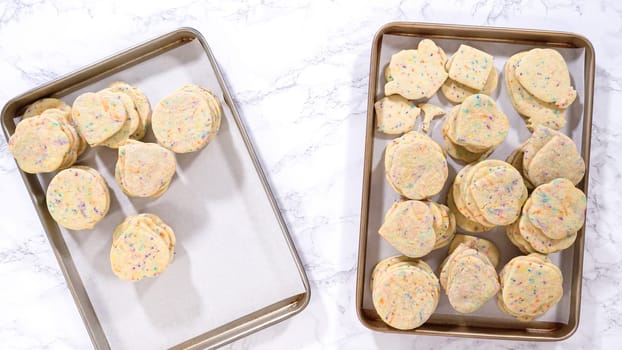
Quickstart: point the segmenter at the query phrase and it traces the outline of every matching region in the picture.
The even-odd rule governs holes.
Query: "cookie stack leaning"
[[[104,218],[108,211],[110,206],[110,197],[108,187],[103,177],[97,170],[84,166],[76,166],[63,170],[54,176],[49,185],[46,194],[46,201],[48,210],[53,219],[60,225],[69,229],[76,230],[91,229]]]
[[[546,126],[555,130],[561,129],[566,123],[566,110],[576,98],[576,92],[572,86],[567,65],[563,58],[558,51],[551,49],[532,49],[532,50],[515,54],[508,59],[505,66],[505,82],[510,100],[517,112],[525,118],[527,128],[532,132],[539,125]]]
[[[447,295],[450,303],[455,310],[461,313],[470,313],[475,311],[482,306],[498,292],[500,287],[498,277],[495,268],[486,255],[462,243],[461,242],[443,262],[440,267],[440,283]]]
[[[482,232],[490,230],[494,227],[508,225],[514,222],[518,218],[523,204],[527,198],[528,193],[519,172],[508,163],[498,160],[487,160],[468,165],[459,171],[449,192],[447,200],[450,208],[455,214],[457,225],[468,232]]]
[[[18,166],[25,172],[33,174],[50,172],[69,167],[75,163],[80,153],[84,151],[80,139],[65,110],[56,108],[46,109],[39,115],[29,116],[18,123],[15,132],[10,138],[8,144],[11,153],[17,162]]]
[[[450,255],[461,245],[474,249],[483,254],[486,255],[492,265],[496,268],[498,265],[500,257],[499,251],[496,245],[492,242],[486,239],[470,235],[462,234],[455,234],[449,246],[448,255]]]
[[[468,97],[459,105],[452,108],[444,122],[442,135],[446,145],[447,152],[452,158],[466,163],[470,163],[488,157],[505,139],[509,130],[509,121],[507,117],[498,107],[492,98],[483,94],[476,94]]]
[[[402,330],[414,329],[425,323],[436,310],[440,296],[440,288],[438,279],[428,265],[421,260],[408,258],[403,256],[395,256],[383,260],[376,265],[371,276],[371,286],[373,304],[381,320],[392,327]]]
[[[407,198],[421,200],[437,194],[442,190],[448,176],[448,170],[446,157],[441,147],[428,136],[413,131],[395,139],[385,147],[385,162],[386,180],[396,192]]]
[[[173,152],[155,143],[145,143],[133,140],[130,140],[118,148],[118,159],[115,168],[115,180],[124,193],[129,196],[138,197],[149,197],[154,198],[160,196],[168,189],[176,170],[176,160]]]
[[[582,180],[585,173],[585,162],[581,156],[574,141],[560,132],[544,126],[536,126],[532,135],[516,150],[508,157],[508,161],[512,163],[517,169],[521,170],[527,184],[533,187],[547,183],[557,178],[566,178],[576,185]]]
[[[74,102],[72,110],[72,118],[80,134],[90,146],[105,146],[115,149],[124,144],[129,139],[140,139],[144,136],[149,120],[149,104],[147,99],[140,89],[133,87],[121,82],[115,82],[108,88],[95,93],[89,92],[78,96]]]
[[[468,97],[475,94],[480,94],[491,95],[497,87],[498,81],[498,73],[494,66],[494,57],[487,53],[467,45],[461,45],[458,50],[445,65],[449,77],[441,87],[441,92],[450,102],[458,104],[461,103]]]
[[[575,187],[571,181],[560,178],[537,187],[525,203],[519,220],[506,228],[506,233],[511,242],[515,245],[524,253],[538,252],[544,254],[550,254],[570,247],[576,240],[578,231],[583,227],[585,220],[586,198],[583,192]]]
[[[444,205],[432,202],[413,200],[395,202],[385,216],[385,220],[378,232],[382,237],[401,253],[409,257],[423,257],[433,250],[448,245],[455,232],[455,219],[449,209]]]
[[[146,278],[159,276],[168,266],[174,257],[174,248],[176,240],[173,230],[158,217],[152,214],[145,213],[136,215],[128,216],[115,230],[112,237],[112,244],[110,255],[111,267],[116,276],[122,280],[131,281],[136,281]]]
[[[546,312],[560,300],[563,294],[562,284],[563,280],[562,274],[558,267],[551,262],[546,256],[535,253],[516,257],[509,261],[499,274],[501,288],[498,294],[497,302],[500,309],[505,313],[520,321],[530,321]]]
[[[176,153],[188,153],[202,149],[214,139],[220,127],[222,112],[222,107],[217,97],[210,91],[198,85],[185,85],[160,101],[154,109],[152,117],[152,126],[155,137],[160,145]]]

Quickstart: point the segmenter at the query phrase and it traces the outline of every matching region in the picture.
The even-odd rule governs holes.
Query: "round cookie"
[[[495,244],[488,240],[481,238],[469,235],[463,234],[456,234],[451,242],[449,246],[448,254],[451,255],[460,244],[464,245],[486,255],[493,267],[497,268],[499,261],[499,251]]]
[[[20,169],[28,173],[34,174],[54,171],[65,165],[67,155],[71,152],[72,146],[72,142],[71,135],[67,134],[62,124],[55,119],[47,116],[38,116],[40,117],[28,118],[23,120],[17,124],[15,132],[9,139],[8,146]]]
[[[46,199],[48,210],[53,219],[60,225],[66,228],[74,230],[92,229],[107,213],[109,208],[110,200],[108,189],[103,178],[96,170],[86,167],[80,167],[79,166],[63,170],[54,177],[47,188]]]
[[[164,271],[172,260],[174,241],[174,236],[172,229],[158,218],[153,215],[146,217],[128,216],[113,232],[113,242],[110,253],[111,269],[120,279],[128,281],[136,281],[144,278],[155,277]]]
[[[527,118],[526,123],[527,128],[533,132],[535,127],[539,125],[546,126],[555,130],[559,130],[566,125],[566,110],[559,108],[553,103],[547,103],[542,101],[535,97],[522,87],[516,78],[515,71],[517,64],[527,52],[522,52],[509,57],[505,65],[504,72],[506,89],[510,98],[511,103],[518,113]]]
[[[154,109],[152,116],[152,126],[154,134],[159,144],[177,153],[187,153],[199,150],[207,145],[211,139],[214,128],[214,116],[204,98],[200,94],[181,91],[176,91],[162,100],[161,100]]]
[[[438,287],[438,280],[432,278],[424,269],[408,264],[404,264],[397,268],[390,268],[374,282],[374,287],[372,291],[372,298],[373,304],[381,319],[390,326],[398,329],[405,330],[417,328],[427,321],[437,307],[439,298]]]
[[[556,104],[559,108],[566,108],[576,99],[576,91],[572,88],[568,68],[564,59],[558,51],[551,49],[532,49],[525,54],[517,63],[515,76],[521,85],[530,93],[542,101]]]
[[[385,96],[398,94],[409,100],[414,100],[432,97],[444,82],[448,75],[444,68],[445,63],[447,59],[443,50],[434,44],[434,42],[428,39],[424,39],[419,42],[417,50],[403,50],[393,55],[390,61],[389,68],[392,79],[387,81],[385,88]]]
[[[563,278],[561,272],[558,267],[551,263],[549,259],[539,254],[532,254],[525,256],[515,257],[506,264],[500,275],[501,289],[498,295],[498,300],[502,310],[521,321],[529,321],[546,312],[561,299],[563,292],[562,286]]]
[[[554,180],[549,183],[537,187],[531,195],[531,205],[526,212],[526,214],[532,224],[541,231],[546,236],[553,239],[561,239],[579,231],[584,224],[585,220],[586,200],[585,194],[574,186],[569,180],[560,178]]]
[[[376,113],[376,123],[378,131],[388,134],[400,134],[413,130],[417,116],[420,114],[420,109],[413,103],[398,95],[392,95],[383,98],[375,103],[374,106]]]
[[[77,97],[73,104],[72,113],[72,118],[80,135],[84,138],[89,145],[94,146],[98,145],[109,139],[123,128],[128,118],[125,107],[120,100],[110,99],[105,99],[98,94],[88,92]]]
[[[408,133],[392,142],[386,147],[385,160],[386,178],[388,182],[397,192],[410,199],[424,199],[439,193],[445,184],[448,174],[447,162],[440,146],[427,136],[420,134],[416,137]]]
[[[22,116],[22,119],[30,118],[42,114],[45,110],[52,109],[57,109],[61,111],[64,115],[71,116],[71,107],[67,104],[59,99],[53,98],[44,98],[34,102],[27,107]]]
[[[176,170],[176,164],[175,155],[169,150],[155,143],[144,143],[137,141],[130,141],[118,149],[118,159],[115,168],[115,178],[121,189],[129,196],[144,197],[154,197],[162,194],[168,187]]]
[[[423,202],[412,200],[394,203],[385,216],[385,221],[378,231],[380,235],[396,249],[401,253],[410,257],[420,257],[428,254],[434,247],[436,240],[436,235],[433,226],[433,215],[429,207]]]

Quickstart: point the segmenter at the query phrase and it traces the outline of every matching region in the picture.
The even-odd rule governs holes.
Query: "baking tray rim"
[[[595,51],[591,42],[585,37],[576,33],[545,30],[463,25],[411,22],[391,22],[382,26],[376,33],[372,42],[370,63],[363,174],[357,269],[355,306],[358,319],[367,328],[374,331],[388,333],[443,336],[524,341],[560,341],[568,338],[574,334],[578,328],[580,315],[583,260],[585,237],[585,225],[581,230],[573,247],[573,274],[572,272],[570,311],[568,324],[558,323],[560,327],[550,331],[543,331],[526,327],[521,331],[510,329],[508,334],[501,334],[502,329],[497,328],[475,327],[480,331],[475,331],[458,324],[446,325],[446,330],[425,328],[427,324],[417,329],[405,331],[395,329],[379,321],[381,325],[374,324],[366,314],[363,305],[368,228],[367,227],[371,187],[371,181],[374,134],[374,104],[378,79],[379,59],[382,37],[386,35],[396,35],[479,41],[507,42],[555,47],[581,47],[585,49],[585,78],[581,153],[586,163],[586,173],[580,185],[587,197],[588,191],[594,85],[595,65]],[[443,327],[443,325],[431,325],[431,327]],[[552,325],[557,323],[546,322]],[[570,43],[571,39],[575,44]]]
[[[120,51],[33,88],[8,100],[5,104],[0,114],[3,132],[7,141],[15,130],[14,116],[23,111],[24,107],[38,99],[48,96],[66,95],[82,86],[94,82],[190,42],[196,40],[200,43],[215,75],[223,94],[223,98],[230,110],[269,202],[296,267],[304,288],[304,292],[275,302],[216,328],[205,332],[172,347],[172,349],[192,349],[213,348],[221,346],[268,327],[296,315],[306,308],[311,299],[311,288],[301,260],[252,142],[230,94],[228,87],[210,47],[205,38],[197,29],[190,27],[181,27]],[[45,206],[44,192],[35,174],[27,174],[18,168],[20,174],[45,232],[60,269],[94,347],[98,349],[110,349],[109,344],[97,317],[80,276],[75,267],[67,247],[61,237],[56,223],[51,224]],[[131,59],[117,66],[112,63],[126,57]],[[49,229],[49,225],[56,225],[57,235],[52,234]],[[223,330],[216,334],[208,335],[215,330]],[[34,193],[38,188],[43,194]]]

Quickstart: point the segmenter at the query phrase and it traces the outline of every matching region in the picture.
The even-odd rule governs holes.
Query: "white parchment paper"
[[[365,285],[369,287],[369,277],[375,264],[386,257],[399,254],[394,248],[380,237],[377,232],[383,221],[385,213],[399,196],[387,183],[384,176],[384,148],[394,137],[376,131],[374,143],[367,247]],[[507,138],[488,159],[504,159],[530,135],[522,117],[515,111],[510,101],[505,88],[503,68],[507,58],[516,53],[534,48],[530,46],[505,43],[475,42],[447,39],[434,39],[435,43],[446,51],[448,58],[457,50],[460,44],[466,44],[494,55],[494,65],[500,74],[498,87],[492,96],[510,120],[511,128]],[[581,49],[555,48],[562,54],[568,65],[573,85],[577,92],[577,99],[567,111],[568,122],[565,128],[561,130],[572,138],[581,151],[583,116],[584,74],[585,51]],[[537,320],[567,323],[569,318],[570,304],[570,290],[573,261],[573,247],[548,256],[561,270],[564,277],[563,287],[565,292],[561,301]],[[415,49],[422,38],[390,35],[383,35],[378,76],[369,79],[378,79],[376,99],[384,97],[384,69],[393,54],[404,49]],[[443,315],[461,315],[464,319],[470,316],[500,318],[511,322],[513,319],[500,311],[496,304],[496,297],[490,300],[480,309],[469,315],[460,314],[451,307],[443,290],[436,314]],[[500,251],[500,261],[498,271],[512,258],[522,254],[506,237],[504,226],[485,233],[475,235],[494,241]],[[431,199],[445,204],[447,191],[457,173],[463,166],[448,156],[449,178],[442,192]],[[436,270],[447,254],[448,247],[433,251],[423,259]],[[440,144],[444,145],[441,129],[444,117],[433,121],[429,135]],[[429,102],[443,107],[447,112],[453,106],[439,91]],[[370,288],[366,287],[364,294],[364,307],[373,309]],[[463,232],[458,227],[458,233]]]
[[[205,53],[196,40],[101,80],[61,99],[70,104],[79,94],[104,88],[113,81],[122,80],[139,87],[146,93],[153,107],[161,99],[183,85],[193,83],[207,87],[219,97],[223,106],[222,124],[218,136],[204,149],[195,153],[177,155],[177,172],[168,191],[158,199],[129,198],[120,190],[113,177],[118,151],[102,147],[91,148],[78,163],[93,167],[101,172],[110,187],[111,205],[108,215],[91,231],[63,231],[67,245],[112,349],[160,349],[172,346],[281,300],[304,292],[304,285],[246,148]],[[120,281],[111,271],[109,257],[112,231],[128,215],[143,212],[155,213],[173,228],[177,237],[174,262],[157,278],[131,283]],[[41,179],[45,189],[52,176],[46,174]],[[155,142],[150,130],[145,140]]]

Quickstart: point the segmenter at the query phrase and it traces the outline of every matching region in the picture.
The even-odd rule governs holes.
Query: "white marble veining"
[[[0,105],[17,94],[125,48],[181,26],[193,26],[202,32],[210,43],[262,159],[310,279],[312,290],[311,304],[298,316],[225,347],[229,349],[438,349],[442,348],[559,349],[617,349],[622,341],[622,235],[618,233],[622,193],[618,188],[622,175],[622,120],[617,116],[622,107],[622,19],[622,4],[614,0],[592,1],[565,0],[375,1],[284,1],[262,0],[232,1],[85,1],[1,0],[0,9]],[[382,24],[396,20],[486,25],[573,31],[587,36],[594,44],[597,55],[597,68],[582,311],[580,329],[568,340],[558,343],[519,343],[434,337],[389,335],[370,332],[358,322],[354,309],[354,299],[363,150],[370,47],[373,35]],[[86,349],[92,346],[3,137],[0,139],[0,349]]]

